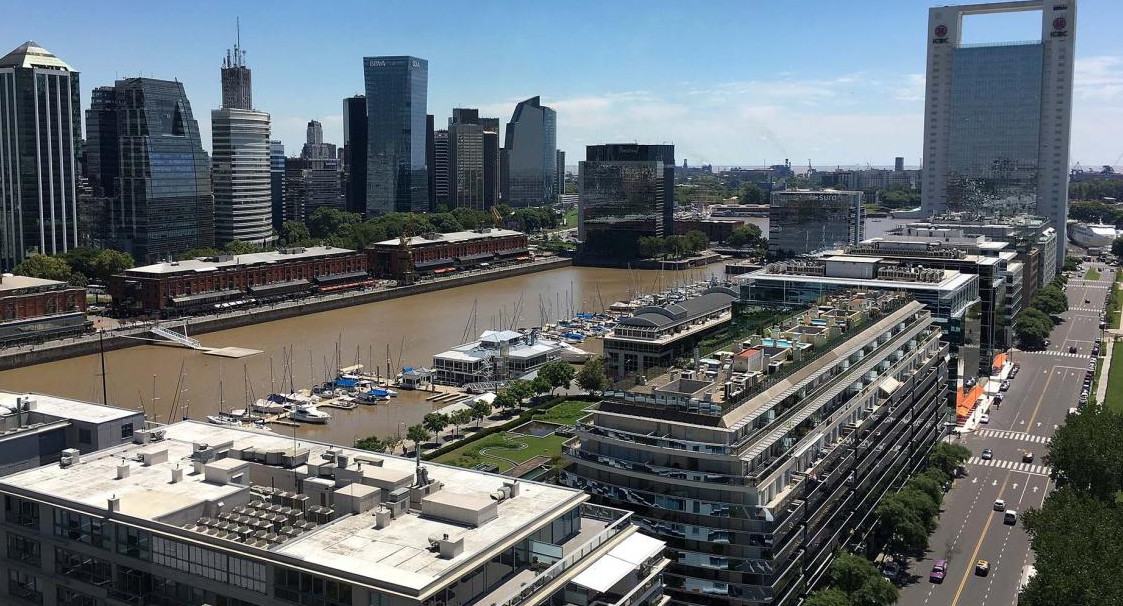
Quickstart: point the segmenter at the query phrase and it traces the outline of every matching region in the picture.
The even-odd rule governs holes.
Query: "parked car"
[[[972,377],[967,377],[964,381],[964,385],[969,388],[975,386],[977,382],[977,380],[975,377],[971,376]]]
[[[1075,346],[1070,346],[1068,350],[1069,352],[1074,354],[1078,352],[1078,348]]]
[[[982,424],[989,424],[989,415],[987,414],[981,414],[979,418],[979,422]]]
[[[894,582],[900,574],[901,568],[897,562],[893,560],[889,560],[882,565],[882,575],[887,579]]]
[[[1009,380],[1005,380],[1000,384],[999,391],[1005,392],[1005,391],[1009,390],[1011,384]]]
[[[934,562],[929,578],[931,583],[942,583],[946,575],[947,567],[947,560],[941,559]]]
[[[991,448],[987,448],[982,451],[981,456],[981,460],[993,460],[993,452]]]
[[[988,561],[984,559],[980,559],[976,561],[975,570],[975,574],[979,576],[985,576],[989,575],[990,565]]]

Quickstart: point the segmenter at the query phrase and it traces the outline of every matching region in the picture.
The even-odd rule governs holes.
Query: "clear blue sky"
[[[342,98],[363,91],[362,56],[412,54],[429,60],[429,110],[443,124],[454,106],[477,107],[506,123],[516,101],[536,94],[558,111],[558,142],[571,166],[584,157],[583,145],[613,141],[674,142],[678,158],[700,163],[756,165],[791,159],[794,165],[891,164],[893,156],[903,155],[910,166],[920,161],[927,10],[934,2],[890,0],[841,3],[834,0],[694,2],[607,0],[554,3],[383,1],[292,2],[277,0],[172,3],[90,0],[43,3],[13,0],[5,4],[0,25],[0,55],[32,38],[80,71],[84,108],[91,88],[139,74],[183,81],[209,150],[209,111],[220,103],[219,65],[234,37],[236,16],[241,18],[243,46],[253,73],[255,106],[273,115],[274,133],[292,154],[300,151],[307,119],[322,120],[327,141],[342,144]],[[1080,0],[1072,160],[1088,165],[1116,163],[1123,150],[1123,48],[1118,44],[1123,4],[1117,0]],[[1028,39],[1038,32],[1032,17],[1007,17],[967,33],[971,41]]]

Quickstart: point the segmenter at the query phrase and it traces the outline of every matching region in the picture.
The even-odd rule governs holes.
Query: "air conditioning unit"
[[[76,449],[65,449],[61,451],[60,463],[60,467],[65,468],[80,462],[80,451]]]

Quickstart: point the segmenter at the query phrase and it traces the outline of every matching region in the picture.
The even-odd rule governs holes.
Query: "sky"
[[[429,61],[428,111],[442,126],[454,107],[474,107],[506,124],[517,101],[537,95],[558,113],[558,143],[571,167],[584,157],[584,145],[612,142],[674,143],[678,163],[755,166],[791,161],[794,166],[891,165],[896,155],[912,166],[919,165],[928,8],[941,2],[878,0],[844,3],[833,0],[672,2],[660,0],[574,0],[562,3],[344,0],[329,2],[206,0],[179,3],[72,0],[40,2],[10,0],[0,21],[0,55],[31,38],[80,71],[83,109],[89,106],[89,89],[137,75],[183,81],[206,148],[210,150],[210,110],[220,106],[219,65],[235,38],[235,19],[240,17],[242,45],[253,73],[254,106],[272,115],[273,138],[282,140],[289,155],[299,154],[309,119],[323,122],[325,141],[342,145],[342,99],[363,92],[362,56],[413,55]],[[1123,6],[1118,0],[1079,0],[1071,161],[1087,167],[1123,163],[1123,50],[1117,41]],[[1037,39],[1038,16],[1029,14],[971,18],[965,26],[966,42]]]

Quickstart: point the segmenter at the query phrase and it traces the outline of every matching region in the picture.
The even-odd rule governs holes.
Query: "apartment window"
[[[121,426],[121,438],[123,439],[132,438],[134,430],[132,423],[126,423]]]
[[[150,547],[150,535],[148,532],[135,528],[123,526],[118,526],[116,535],[117,549],[117,553],[144,560],[149,560],[151,556]]]
[[[109,528],[100,518],[66,510],[56,509],[54,513],[54,534],[75,541],[103,549],[109,549]]]
[[[299,572],[277,567],[275,571],[274,588],[274,594],[277,599],[304,606],[350,606],[352,599],[350,585]]]
[[[56,547],[55,552],[55,570],[58,574],[96,586],[108,585],[112,580],[112,568],[110,562],[78,552]]]
[[[43,604],[43,595],[40,581],[37,576],[25,573],[17,570],[9,569],[9,577],[8,590],[9,594],[35,604]]]
[[[151,559],[153,563],[247,589],[260,593],[266,593],[265,580],[265,565],[246,559],[160,537],[151,537]]]
[[[40,521],[39,504],[16,496],[5,495],[5,520],[10,523],[16,524],[23,527],[38,530]]]
[[[104,601],[94,597],[63,586],[58,586],[56,593],[56,604],[59,606],[104,606]]]
[[[36,567],[40,566],[41,559],[40,554],[40,545],[39,541],[21,536],[13,533],[8,533],[7,538],[7,557],[12,560],[20,562]]]

